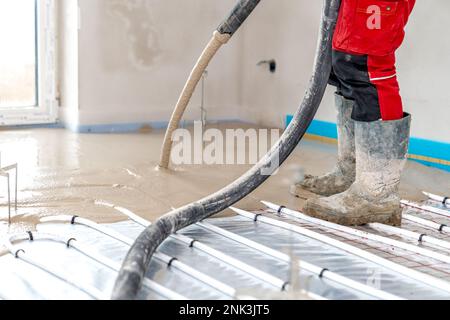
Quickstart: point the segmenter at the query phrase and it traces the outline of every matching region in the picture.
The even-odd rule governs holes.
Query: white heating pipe
[[[403,219],[410,221],[422,226],[427,227],[440,232],[445,233],[449,233],[450,231],[450,227],[445,224],[439,224],[435,222],[421,218],[411,215],[407,214],[403,214]]]
[[[321,277],[322,278],[331,280],[348,287],[380,299],[393,300],[399,300],[401,298],[369,286],[364,285],[352,280],[333,273],[328,270],[305,262],[301,262],[302,268]],[[270,255],[280,260],[290,263],[291,260],[289,256],[266,247],[257,243],[253,243],[249,240],[233,234],[227,236],[232,237],[239,242],[247,245],[252,244],[252,247],[260,251]],[[148,227],[152,223],[123,207],[116,206],[110,203],[102,201],[97,201],[95,204],[107,206],[116,210],[127,216],[133,221],[144,227]],[[206,246],[196,241],[194,245],[201,246],[197,248],[205,252],[207,251],[216,252],[212,255],[218,257],[218,251],[208,246]],[[228,256],[222,254],[225,259],[220,259],[227,263],[234,260],[240,263],[236,263],[235,267],[240,265],[245,266],[240,261]],[[269,276],[275,279],[270,282],[281,284],[286,289],[286,282],[272,276]],[[206,223],[198,223],[197,225],[217,231],[216,227],[210,225],[211,227]],[[251,274],[259,274],[261,271],[255,273],[255,270],[244,267],[247,270],[253,270]],[[190,243],[195,240],[186,237],[185,242],[186,244],[188,238]],[[270,279],[263,273],[261,274],[265,280]],[[180,240],[180,235],[173,235],[174,238]],[[202,248],[207,250],[202,250]]]
[[[365,231],[344,226],[323,220],[311,217],[297,211],[291,210],[269,202],[263,201],[262,203],[276,212],[280,211],[282,213],[294,218],[309,222],[310,223],[358,237],[396,247],[428,257],[446,263],[450,263],[450,256],[446,255],[407,243],[370,233]]]
[[[423,192],[423,194],[427,196],[430,199],[434,201],[438,202],[447,206],[450,206],[450,197],[447,197],[441,196],[426,192]]]
[[[304,261],[299,260],[299,267],[323,279],[331,281],[373,297],[384,300],[402,300],[403,298],[361,283],[333,272],[325,268],[320,267]],[[197,223],[197,225],[211,232],[222,236],[236,242],[244,245],[276,259],[291,264],[291,256],[271,248],[221,228],[205,222],[200,223]]]
[[[435,238],[426,234],[422,234],[408,230],[403,229],[377,223],[372,223],[367,226],[375,230],[392,234],[408,239],[410,239],[418,242],[418,244],[430,244],[441,247],[441,248],[450,249],[450,242]]]
[[[289,285],[287,282],[271,275],[243,262],[223,253],[194,239],[181,235],[175,234],[169,237],[190,247],[195,248],[234,267],[282,290],[286,290]],[[120,212],[128,217],[133,221],[142,226],[147,228],[152,223],[140,217],[126,208],[116,206],[106,202],[98,202],[96,203],[110,207]]]
[[[283,291],[289,289],[289,284],[288,282],[274,276],[254,267],[234,258],[200,242],[185,236],[181,235],[173,235],[172,238],[187,245],[189,247],[195,248],[211,256],[252,276],[272,285],[273,286]]]
[[[186,274],[235,299],[237,293],[235,289],[207,275],[196,270],[174,258],[160,252],[157,252],[154,257],[169,266],[173,267]],[[78,217],[66,216],[60,216],[56,217],[49,217],[40,219],[43,222],[73,222],[91,228],[129,246],[131,246],[134,242],[133,240],[117,232],[89,220]]]
[[[447,282],[417,271],[403,266],[356,247],[311,230],[284,222],[238,209],[236,209],[238,215],[255,221],[259,221],[266,224],[276,226],[280,228],[294,232],[330,245],[358,256],[372,262],[390,269],[410,278],[450,293],[450,283]]]
[[[450,211],[445,210],[437,208],[431,206],[418,204],[407,200],[401,200],[401,204],[404,206],[410,207],[421,210],[439,215],[446,217],[450,217]]]
[[[39,259],[19,248],[13,245],[14,242],[27,240],[31,241],[29,234],[23,234],[19,235],[13,235],[5,239],[4,245],[13,256],[35,267],[40,269],[65,282],[76,288],[81,291],[87,294],[93,298],[99,300],[109,300],[109,297],[104,294],[96,288],[90,285],[85,284],[81,284],[76,280],[60,271],[39,262]],[[35,240],[39,240],[38,236]]]
[[[121,265],[110,259],[104,256],[84,245],[80,243],[74,238],[69,238],[65,239],[60,236],[48,234],[38,233],[33,233],[34,240],[47,240],[61,243],[65,245],[70,248],[74,248],[75,249],[82,254],[92,259],[114,271],[119,272]],[[155,282],[145,278],[143,284],[152,290],[165,297],[172,300],[187,300],[187,298],[167,288],[162,286]]]

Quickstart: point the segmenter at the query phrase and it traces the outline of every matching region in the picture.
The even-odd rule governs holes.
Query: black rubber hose
[[[240,0],[236,6],[235,6],[227,19],[223,22],[221,24],[217,29],[218,32],[222,34],[228,34],[233,35],[245,21],[253,11],[256,7],[259,4],[260,0]]]
[[[196,223],[224,210],[239,201],[253,191],[269,178],[269,174],[274,172],[279,168],[271,166],[278,159],[280,165],[286,160],[301,140],[314,117],[319,107],[326,89],[331,70],[331,45],[341,0],[324,0],[319,42],[314,65],[314,69],[307,92],[301,105],[295,114],[292,121],[280,139],[262,160],[241,177],[220,191],[196,202],[175,210],[163,216],[141,233],[129,251],[127,255],[117,278],[113,292],[112,299],[122,300],[135,299],[141,287],[141,283],[148,269],[153,253],[168,236],[192,224]]]

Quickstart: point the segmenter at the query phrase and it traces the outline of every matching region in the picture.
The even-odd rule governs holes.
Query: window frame
[[[36,52],[36,60],[37,64],[36,69],[36,98],[37,106],[12,107],[0,110],[0,126],[43,124],[47,124],[56,123],[58,119],[58,108],[56,88],[56,81],[57,77],[56,72],[57,53],[56,36],[56,15],[55,0],[36,0]]]

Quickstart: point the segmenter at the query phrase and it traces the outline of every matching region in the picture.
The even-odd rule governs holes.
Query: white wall
[[[279,127],[283,127],[286,114],[292,114],[298,107],[306,89],[311,74],[316,48],[322,1],[301,1],[279,0],[262,2],[260,6],[248,22],[245,29],[244,55],[242,64],[243,78],[243,111],[246,118],[259,124]],[[264,68],[255,66],[259,60],[275,58],[278,64],[278,68],[276,74],[271,74]],[[333,109],[325,105],[321,112],[321,118],[327,118],[328,111]]]
[[[65,116],[66,121],[75,117],[78,124],[109,124],[168,120],[184,83],[194,63],[216,27],[234,5],[236,0],[63,0],[72,5],[79,1],[81,16],[81,28],[78,33],[78,66],[69,52],[76,46],[73,42],[73,18],[64,24],[69,26],[69,46],[66,50],[65,76],[62,82],[63,110],[73,110],[70,117]],[[210,66],[207,84],[207,106],[209,119],[239,119],[263,125],[280,127],[284,126],[285,115],[293,113],[299,105],[308,84],[315,52],[322,1],[298,0],[264,0],[231,41],[219,53]],[[398,53],[398,72],[406,110],[414,114],[412,136],[450,142],[450,91],[448,87],[447,72],[450,68],[450,38],[445,33],[446,20],[450,5],[449,0],[433,0],[429,2],[418,1],[409,25],[407,40]],[[330,86],[316,118],[321,120],[334,121],[333,88]],[[199,89],[189,106],[186,119],[199,119]],[[277,73],[271,75],[265,67],[256,67],[257,62],[274,57],[278,63]],[[78,94],[74,88],[74,83],[79,84]],[[74,73],[80,76],[75,80]]]
[[[81,16],[81,27],[79,35],[79,121],[81,125],[140,122],[151,121],[168,121],[179,94],[192,67],[220,21],[227,14],[234,4],[235,0],[212,1],[204,0],[79,0]],[[206,100],[209,119],[235,119],[240,103],[240,87],[239,72],[240,44],[238,40],[233,42],[220,52],[209,68]],[[200,119],[200,96],[198,91],[194,97],[186,117],[188,119]]]
[[[250,20],[245,29],[243,73],[243,104],[245,118],[263,125],[282,126],[285,114],[294,112],[300,101],[307,86],[316,45],[317,29],[322,1],[308,1],[277,0],[263,2]],[[448,13],[450,12],[450,0],[433,0],[431,1],[418,1],[415,10],[408,26],[406,41],[398,53],[398,73],[406,110],[413,114],[414,118],[412,132],[413,136],[427,139],[450,142],[450,94],[448,72],[450,68],[450,39],[447,28]],[[335,122],[335,112],[333,106],[333,91],[330,87],[316,119]],[[260,58],[275,58],[279,64],[279,71],[273,76],[253,66]]]
[[[450,142],[450,80],[449,76],[450,64],[450,37],[448,33],[448,15],[450,11],[450,0],[432,0],[430,1],[417,1],[416,7],[408,27],[408,34],[406,42],[399,52],[398,59],[399,78],[406,109],[414,115],[413,129],[413,135],[427,139]]]
[[[78,108],[79,104],[78,77],[78,12],[77,1],[71,0],[63,0],[56,2],[59,29],[57,33],[59,58],[58,61],[58,91],[61,107],[59,116],[62,122],[71,128],[76,128],[78,124]]]

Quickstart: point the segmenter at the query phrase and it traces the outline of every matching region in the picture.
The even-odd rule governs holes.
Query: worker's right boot
[[[303,181],[291,187],[291,193],[296,196],[300,196],[302,190],[306,190],[322,196],[329,196],[341,193],[347,190],[354,183],[356,174],[355,147],[355,122],[351,117],[354,104],[354,100],[349,100],[338,94],[335,94],[335,99],[337,111],[338,143],[338,162],[334,169],[329,173],[319,177],[308,175],[305,176]]]

